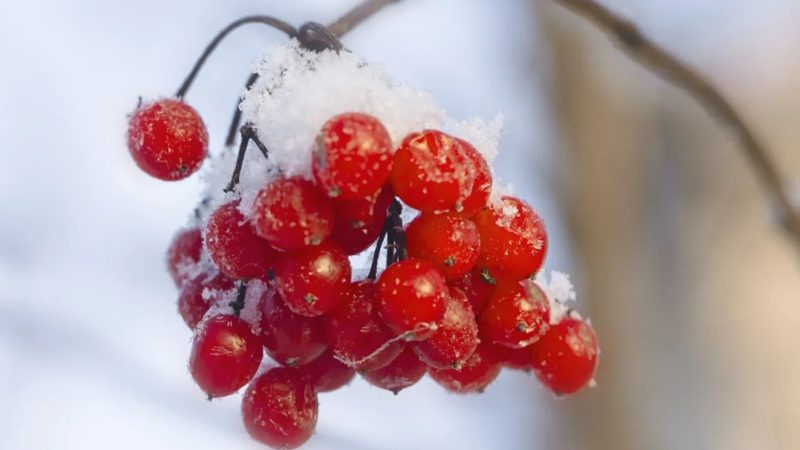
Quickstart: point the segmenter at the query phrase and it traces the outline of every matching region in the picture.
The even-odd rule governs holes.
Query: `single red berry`
[[[477,149],[469,143],[460,139],[456,139],[458,143],[462,145],[466,156],[472,163],[475,177],[471,192],[467,196],[462,203],[463,209],[458,215],[468,218],[473,216],[487,205],[492,190],[493,180],[490,166]]]
[[[402,342],[395,340],[395,336],[379,317],[377,310],[377,295],[374,283],[368,279],[355,283],[351,283],[342,294],[342,299],[339,305],[329,313],[326,330],[329,343],[337,358],[348,365],[360,371],[367,371],[376,370],[387,365],[397,357],[403,349]]]
[[[187,177],[198,170],[207,154],[208,136],[205,125],[197,112],[183,101],[171,99],[162,99],[138,107],[130,117],[128,129],[128,149],[137,165],[144,171],[155,178],[167,181],[179,180]]]
[[[406,346],[402,353],[393,361],[388,365],[374,371],[363,373],[362,377],[374,386],[391,391],[395,394],[404,389],[416,383],[424,376],[427,371],[427,367],[419,359],[410,346]]]
[[[200,273],[183,285],[178,301],[178,310],[185,323],[193,330],[195,329],[211,306],[226,292],[234,289],[234,280],[221,273],[212,274],[204,273]]]
[[[501,362],[504,367],[515,370],[519,370],[528,372],[533,369],[533,364],[531,356],[531,346],[523,348],[515,349],[499,345],[495,345],[494,349],[499,356]]]
[[[240,279],[245,279],[262,277],[273,265],[280,255],[270,247],[268,243],[257,235],[251,224],[238,210],[238,202],[231,202],[220,206],[210,217],[205,232],[206,246],[211,258],[221,272],[233,278]]]
[[[359,113],[346,113],[333,117],[324,124],[318,136],[313,156],[312,169],[316,182],[332,197],[338,197],[355,200],[370,196],[378,192],[388,179],[392,164],[392,146],[390,136],[382,124],[372,116]]]
[[[179,231],[172,240],[167,253],[167,266],[170,274],[175,283],[179,287],[193,277],[201,257],[203,243],[200,228],[188,228]]]
[[[451,392],[462,393],[482,392],[498,375],[501,369],[499,358],[490,344],[481,343],[475,351],[459,369],[440,369],[430,368],[429,373],[431,378]]]
[[[465,294],[456,288],[452,288],[447,303],[447,307],[444,317],[430,337],[423,341],[412,344],[420,360],[429,366],[442,369],[447,368],[458,368],[472,355],[479,343],[477,322]]]
[[[331,237],[342,246],[348,255],[355,255],[369,248],[376,240],[382,231],[386,217],[387,210],[394,196],[390,188],[386,188],[371,197],[355,200],[346,200],[336,199],[332,202],[335,216],[334,229]]]
[[[589,323],[580,319],[572,317],[566,317],[557,324],[550,327],[549,331],[537,342],[530,347],[532,362],[537,378],[546,386],[555,393],[561,395],[574,393],[590,383],[594,376],[598,361],[599,350],[597,336]]]
[[[444,279],[432,264],[425,261],[414,259],[408,259],[389,266],[381,275],[377,283],[379,301],[378,306],[380,315],[383,320],[393,331],[409,340],[425,339],[431,335],[435,326],[443,317],[446,309],[447,287]]]
[[[318,245],[324,241],[332,232],[334,218],[329,199],[310,181],[298,177],[274,179],[258,193],[254,206],[254,222],[257,232],[275,248],[284,251],[295,251]]]
[[[328,347],[324,329],[325,323],[322,317],[305,317],[294,313],[285,304],[275,289],[267,288],[262,295],[259,306],[261,314],[260,328],[262,341],[269,356],[278,363],[292,367],[307,364],[321,355]]]
[[[406,230],[406,236],[407,250],[410,257],[424,260],[432,263],[441,274],[448,280],[455,280],[465,275],[471,270],[478,258],[480,250],[480,236],[474,223],[468,220],[452,214],[433,214],[423,213],[410,222]]]
[[[458,212],[463,210],[463,202],[472,191],[475,172],[472,161],[467,157],[463,148],[453,137],[437,130],[427,130],[419,133],[413,133],[406,137],[395,154],[394,163],[390,179],[394,191],[407,205],[424,212],[440,212],[453,211]]]
[[[197,384],[210,398],[226,396],[235,392],[250,381],[255,374],[262,360],[263,350],[260,340],[251,330],[250,324],[239,318],[231,315],[221,315],[212,317],[201,323],[194,338],[189,364],[192,375]]]
[[[490,276],[488,271],[478,272],[480,271],[474,271],[462,277],[449,283],[449,286],[457,288],[464,292],[471,305],[473,311],[476,315],[480,315],[487,305],[494,294],[497,283],[495,279]]]
[[[479,268],[488,270],[495,279],[520,280],[538,272],[542,265],[546,254],[548,241],[543,221],[532,208],[522,201],[514,197],[504,196],[499,202],[479,212],[473,219],[477,226],[481,237],[481,255],[477,263]]]
[[[481,332],[488,340],[497,344],[512,348],[521,348],[526,347],[539,339],[548,330],[549,316],[549,304],[546,296],[533,281],[525,280],[521,282],[506,282],[500,284],[491,300],[479,318]]]
[[[244,394],[242,402],[242,417],[246,429],[252,438],[273,448],[292,449],[299,447],[311,437],[315,430],[318,414],[318,398],[311,382],[302,376],[296,369],[284,367],[274,367],[260,375],[253,381]]]
[[[313,317],[326,313],[335,307],[340,300],[341,294],[350,282],[351,274],[351,267],[346,253],[335,242],[328,241],[323,244],[294,253],[286,255],[283,261],[275,269],[275,283],[281,296],[292,311],[303,316]]]
[[[332,350],[329,349],[312,361],[304,365],[297,368],[303,376],[307,377],[314,385],[317,392],[328,392],[336,390],[349,384],[355,376],[355,370],[336,359]]]

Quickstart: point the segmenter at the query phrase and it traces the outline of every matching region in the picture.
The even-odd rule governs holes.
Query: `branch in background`
[[[619,16],[594,0],[553,0],[575,13],[585,18],[614,39],[630,57],[677,87],[687,92],[724,125],[732,129],[738,136],[745,152],[772,203],[778,208],[783,225],[796,246],[800,251],[800,213],[793,203],[785,182],[766,148],[740,115],[718,89],[700,74],[645,36],[635,24]]]
[[[328,29],[336,36],[340,37],[348,32],[386,6],[390,4],[398,2],[400,0],[367,0],[350,11],[328,26]]]

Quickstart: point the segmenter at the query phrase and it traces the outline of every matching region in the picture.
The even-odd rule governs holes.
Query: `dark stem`
[[[238,154],[236,164],[229,183],[224,190],[226,192],[232,192],[239,183],[241,171],[243,167],[244,160],[249,142],[253,141],[262,153],[265,159],[268,159],[269,152],[267,148],[258,137],[255,129],[252,125],[248,124],[240,128],[241,140]]]
[[[402,210],[402,206],[398,200],[394,199],[389,208],[389,218],[391,221],[391,225],[395,243],[396,253],[395,259],[392,262],[402,261],[407,259],[406,244],[405,232],[403,226],[403,222],[401,216]]]
[[[236,300],[229,304],[233,310],[235,316],[239,317],[241,311],[245,306],[245,301],[247,289],[247,285],[246,281],[242,280],[239,286]]]
[[[357,6],[328,26],[329,31],[337,36],[342,36],[386,6],[399,1],[400,0],[368,0]]]
[[[258,23],[270,26],[283,32],[293,39],[298,36],[297,30],[291,25],[285,22],[270,16],[247,16],[233,22],[226,27],[215,36],[205,49],[189,74],[175,94],[178,99],[183,99],[200,70],[210,55],[224,38],[233,31],[241,26],[252,23]]]
[[[242,113],[240,106],[240,101],[237,101],[234,115],[233,115],[225,142],[225,147],[231,147],[234,145],[236,137],[239,131]],[[260,76],[256,73],[252,73],[245,84],[245,90],[249,90],[255,83]]]
[[[384,240],[386,237],[387,233],[391,226],[392,222],[390,217],[387,217],[382,231],[376,243],[375,249],[373,255],[371,266],[367,278],[371,280],[375,280],[377,276],[378,263],[381,249],[383,245]]]
[[[393,226],[389,226],[387,233],[386,259],[385,263],[386,267],[390,266],[394,262],[395,256],[395,250],[396,246],[395,235],[394,231]]]

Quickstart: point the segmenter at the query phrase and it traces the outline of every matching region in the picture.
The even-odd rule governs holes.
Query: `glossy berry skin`
[[[403,343],[397,340],[392,332],[379,317],[377,310],[377,296],[375,284],[367,279],[349,285],[343,293],[341,303],[328,314],[326,331],[329,343],[337,358],[348,365],[362,372],[376,370],[391,363],[403,350]]]
[[[449,282],[448,285],[464,292],[470,304],[475,315],[479,315],[486,307],[494,294],[497,283],[495,279],[488,277],[488,272],[482,274],[474,271],[456,280]]]
[[[245,279],[262,277],[278,258],[278,253],[270,247],[266,241],[257,235],[251,224],[238,210],[238,202],[231,202],[221,206],[210,215],[205,234],[206,246],[212,260],[220,271],[232,278]]]
[[[477,226],[481,237],[481,255],[477,263],[478,269],[487,269],[494,278],[512,281],[526,278],[538,272],[544,261],[548,245],[547,234],[542,220],[534,210],[524,202],[514,197],[504,196],[498,202],[481,211],[472,219]]]
[[[163,99],[150,103],[144,104],[137,108],[129,118],[128,135],[128,149],[137,165],[145,172],[154,177],[166,181],[173,181],[185,178],[198,170],[207,154],[208,140],[207,130],[200,116],[192,107],[181,101],[173,99]]]
[[[391,139],[383,125],[374,117],[359,113],[345,113],[333,117],[326,122],[319,133],[313,155],[312,168],[315,180],[330,197],[356,200],[376,194],[386,182],[390,174],[393,160]]]
[[[556,394],[561,395],[574,393],[590,383],[594,376],[598,361],[599,349],[596,334],[589,323],[580,319],[572,317],[566,317],[557,324],[551,326],[548,332],[537,342],[530,347],[530,353],[533,367],[538,380]]]
[[[219,315],[210,318],[199,325],[194,339],[189,364],[192,375],[199,387],[211,398],[220,397],[232,394],[248,383],[254,376],[262,360],[263,350],[260,340],[251,330],[251,326],[243,320],[231,315]]]
[[[329,236],[333,229],[334,217],[330,202],[324,194],[310,181],[297,177],[279,178],[272,181],[258,193],[254,206],[254,222],[257,233],[265,239],[276,249],[289,252],[296,251],[320,244]]]
[[[499,356],[502,366],[514,370],[519,370],[528,372],[533,369],[533,364],[531,356],[531,348],[534,344],[532,346],[516,349],[495,345],[495,351]]]
[[[427,371],[427,367],[419,359],[410,346],[406,346],[400,355],[388,365],[374,371],[363,373],[362,377],[372,385],[392,392],[396,395],[402,390],[415,384],[424,376]]]
[[[536,341],[548,330],[549,316],[549,304],[545,295],[533,281],[525,280],[521,282],[508,282],[500,284],[485,310],[481,314],[479,319],[481,334],[494,343],[511,348],[524,348]]]
[[[498,375],[501,369],[499,358],[490,344],[481,343],[475,351],[459,369],[440,369],[430,368],[429,373],[432,379],[449,391],[460,394],[473,393],[481,393]]]
[[[348,255],[355,255],[369,248],[379,236],[383,228],[389,206],[394,197],[393,192],[388,187],[373,196],[356,200],[343,200],[337,199],[333,200],[334,212],[334,228],[331,238],[341,245]]]
[[[317,358],[326,350],[328,346],[324,330],[325,323],[323,318],[317,317],[305,317],[294,313],[287,307],[275,289],[270,288],[265,290],[260,300],[259,308],[261,313],[260,330],[260,336],[268,355],[277,362],[283,365],[293,367],[306,364]]]
[[[235,284],[232,279],[220,273],[212,274],[204,273],[200,273],[184,284],[181,290],[178,301],[178,309],[181,316],[189,328],[193,330],[195,329],[211,306],[217,301],[224,292],[232,290]]]
[[[349,384],[355,376],[355,370],[336,359],[332,350],[329,349],[317,358],[310,362],[297,368],[301,375],[305,377],[312,382],[317,392],[330,392],[341,388]]]
[[[422,132],[413,133],[406,137],[396,152],[390,180],[395,193],[408,205],[423,212],[432,212],[463,211],[463,200],[471,193],[474,182],[474,169],[462,146],[451,136],[437,130],[427,130]]]
[[[270,447],[282,449],[294,449],[306,442],[313,434],[316,426],[318,414],[318,399],[312,383],[300,375],[296,368],[274,367],[260,375],[253,381],[244,394],[242,402],[242,417],[246,429],[252,438]]]
[[[281,296],[292,311],[303,316],[312,317],[326,313],[335,307],[340,301],[341,293],[349,284],[351,276],[351,267],[346,253],[336,243],[328,241],[323,244],[294,253],[286,255],[275,271],[275,284]]]
[[[475,350],[479,343],[477,322],[465,294],[456,288],[452,288],[447,303],[447,307],[444,317],[432,335],[426,340],[414,343],[413,346],[420,360],[429,366],[441,369],[460,367],[464,362]]]
[[[474,180],[471,191],[467,196],[462,203],[463,210],[458,213],[459,216],[467,218],[471,217],[484,208],[488,203],[492,188],[493,180],[490,167],[488,163],[478,151],[469,143],[460,139],[455,139],[462,147],[467,158],[471,161],[474,172]]]
[[[480,250],[480,236],[474,223],[468,220],[452,214],[429,214],[423,213],[410,222],[406,230],[407,251],[410,257],[424,260],[434,264],[435,268],[448,280],[455,280],[467,274],[472,268],[477,260]]]
[[[188,228],[179,231],[172,240],[167,253],[167,264],[168,270],[176,286],[180,287],[187,281],[192,278],[201,257],[203,242],[200,228]]]
[[[408,259],[389,266],[380,276],[377,283],[379,301],[378,305],[380,316],[392,331],[408,340],[424,339],[430,336],[435,326],[444,316],[448,292],[444,279],[432,264],[422,260]]]

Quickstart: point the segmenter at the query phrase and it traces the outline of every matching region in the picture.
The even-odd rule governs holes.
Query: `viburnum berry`
[[[274,367],[261,374],[253,381],[244,394],[242,402],[242,416],[245,427],[252,438],[273,448],[286,449],[294,449],[306,442],[312,435],[316,426],[318,414],[318,399],[312,383],[301,375],[297,369],[282,367]]]
[[[329,349],[312,361],[297,368],[301,375],[311,381],[318,392],[328,392],[336,390],[349,384],[355,376],[355,370],[336,359],[332,350]]]
[[[472,163],[472,167],[474,171],[474,180],[471,191],[467,196],[462,203],[463,210],[458,213],[459,216],[468,218],[473,216],[487,205],[492,190],[493,180],[490,167],[488,163],[480,153],[469,143],[461,139],[456,139],[458,143],[462,146],[465,155]]]
[[[348,200],[334,199],[333,202],[335,219],[333,232],[331,238],[341,245],[348,255],[355,255],[369,248],[379,236],[384,226],[387,210],[394,197],[393,193],[390,188],[386,188],[371,197],[355,200]]]
[[[521,282],[506,282],[499,285],[488,305],[481,314],[479,320],[481,333],[491,341],[497,344],[512,348],[520,348],[525,347],[538,340],[548,329],[549,317],[549,304],[546,296],[534,282],[529,280],[525,280]]]
[[[391,363],[403,350],[403,343],[397,340],[392,332],[379,317],[377,310],[377,294],[375,284],[369,280],[349,284],[343,293],[341,301],[337,307],[328,314],[326,331],[329,343],[337,358],[346,364],[362,372],[376,370]]]
[[[324,319],[320,317],[305,317],[294,313],[285,304],[276,290],[268,287],[263,293],[260,300],[259,309],[261,313],[260,330],[261,339],[268,354],[272,359],[281,364],[292,367],[307,364],[321,355],[328,347],[324,329],[325,325]]]
[[[531,356],[531,346],[517,349],[507,347],[498,345],[495,345],[495,351],[499,356],[502,366],[514,370],[519,370],[528,372],[533,369],[533,364]]]
[[[463,148],[454,137],[440,131],[427,130],[422,132],[413,133],[406,137],[396,152],[390,180],[395,193],[408,205],[423,212],[463,211],[463,202],[472,191],[475,177],[474,163],[466,154]]]
[[[488,270],[492,277],[499,279],[520,280],[538,272],[542,265],[546,254],[548,241],[544,223],[535,211],[523,201],[511,196],[503,196],[499,201],[482,210],[472,219],[477,226],[481,237],[481,254],[477,263],[478,268]]]
[[[182,101],[173,99],[161,99],[156,101],[140,105],[130,116],[128,130],[128,149],[137,165],[145,172],[156,178],[167,181],[173,181],[185,178],[198,170],[207,154],[208,136],[205,125],[197,112],[190,106]]]
[[[422,260],[408,259],[389,266],[380,276],[377,283],[379,301],[378,305],[380,316],[390,329],[409,340],[420,340],[430,336],[438,322],[444,317],[448,292],[444,279],[432,264]]]
[[[183,285],[178,300],[178,309],[180,314],[184,321],[190,329],[194,330],[215,301],[220,298],[222,294],[234,288],[234,280],[221,273],[212,274],[206,273],[200,273]]]
[[[407,251],[410,257],[424,260],[432,263],[441,274],[448,280],[455,280],[467,274],[476,263],[480,250],[480,236],[474,223],[468,220],[452,214],[431,214],[423,213],[410,222],[406,230]]]
[[[301,315],[311,317],[323,314],[334,308],[340,300],[341,293],[349,284],[351,276],[351,267],[346,253],[335,242],[328,241],[323,244],[305,249],[296,253],[287,254],[275,270],[275,284],[281,296],[292,311]]]
[[[232,315],[219,315],[210,318],[199,325],[192,346],[189,365],[193,378],[201,389],[211,398],[226,396],[236,392],[253,378],[262,360],[263,350],[260,340],[252,331],[250,325],[243,320]]]
[[[356,200],[373,195],[378,192],[388,179],[392,165],[392,146],[390,136],[382,124],[372,116],[360,113],[345,113],[333,117],[324,124],[317,138],[313,156],[312,167],[315,180],[330,196]]]
[[[415,384],[424,376],[427,371],[427,367],[420,360],[410,346],[406,346],[402,353],[389,364],[377,370],[363,373],[362,377],[367,381],[374,386],[391,391],[396,395],[402,390]]]
[[[465,294],[456,288],[452,288],[447,303],[447,307],[444,317],[430,337],[423,341],[413,343],[414,348],[420,360],[429,366],[442,369],[447,368],[459,368],[466,359],[470,357],[479,344],[477,322]]]
[[[207,249],[212,260],[221,272],[233,278],[244,279],[262,277],[278,258],[278,253],[270,247],[266,241],[257,235],[251,224],[241,213],[238,209],[238,201],[224,204],[212,213],[207,224],[205,235]]]
[[[576,392],[591,382],[594,376],[598,360],[599,350],[597,338],[592,326],[587,322],[576,317],[567,316],[558,323],[550,327],[549,331],[530,347],[531,360],[536,376],[545,386],[558,395],[570,394]]]
[[[333,229],[334,215],[328,198],[310,181],[297,177],[275,179],[266,185],[257,195],[254,206],[254,222],[257,233],[265,239],[275,248],[282,251],[296,251],[321,244],[330,234]]]
[[[167,253],[167,266],[170,274],[176,285],[179,287],[185,282],[189,280],[195,272],[201,257],[203,244],[201,232],[199,228],[193,227],[185,229],[179,231],[172,240]]]
[[[488,304],[494,294],[497,284],[496,280],[490,277],[488,271],[480,272],[474,271],[456,280],[449,282],[449,286],[457,288],[463,291],[469,301],[475,315],[480,315]]]
[[[499,358],[491,344],[481,343],[469,358],[463,363],[459,369],[442,369],[430,368],[429,373],[434,380],[451,392],[460,393],[481,393],[498,375],[501,369]]]

